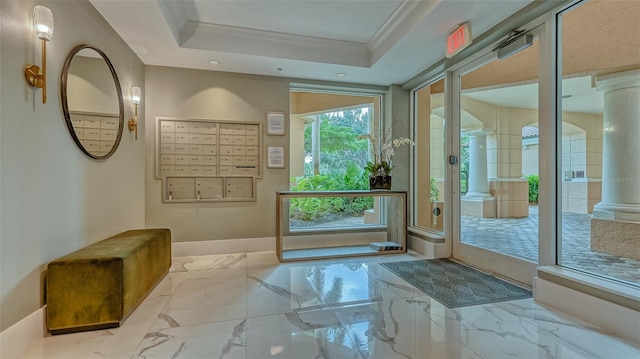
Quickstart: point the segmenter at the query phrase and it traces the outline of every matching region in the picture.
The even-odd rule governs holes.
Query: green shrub
[[[308,221],[321,219],[329,214],[350,215],[362,215],[365,209],[373,208],[373,197],[310,197],[308,198],[293,198],[290,202],[291,219],[295,219]],[[344,174],[336,175],[328,175],[300,176],[295,178],[295,186],[292,187],[292,191],[328,191],[351,190],[365,190],[369,188],[369,177],[367,173],[359,168],[355,165],[349,165]]]
[[[535,174],[530,174],[532,175],[522,176],[528,181],[529,193],[529,203],[538,203],[538,195],[539,189],[538,191],[539,181],[539,176]]]
[[[431,178],[430,181],[430,200],[433,202],[437,202],[439,199],[439,189],[436,183],[436,182],[435,178]]]

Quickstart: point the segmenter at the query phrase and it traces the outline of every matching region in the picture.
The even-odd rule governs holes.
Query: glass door
[[[505,47],[490,53],[452,73],[453,104],[452,109],[454,139],[452,143],[457,150],[457,164],[450,166],[453,172],[450,178],[459,179],[459,189],[454,196],[453,249],[453,258],[479,268],[531,286],[538,260],[538,147],[539,141],[538,112],[538,35],[534,30],[520,35]]]
[[[640,61],[640,48],[635,36],[621,36],[613,43],[606,34],[627,33],[628,25],[640,19],[640,1],[582,1],[562,12],[559,16],[562,79],[559,88],[562,100],[560,162],[561,176],[557,179],[561,202],[558,209],[558,223],[561,228],[558,264],[571,269],[585,272],[629,285],[640,286],[640,248],[638,240],[640,231],[640,168],[637,164],[640,151],[640,72],[637,65]]]

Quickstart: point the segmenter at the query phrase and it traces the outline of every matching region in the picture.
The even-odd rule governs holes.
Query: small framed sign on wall
[[[267,111],[267,135],[277,135],[284,136],[286,133],[286,117],[285,112],[271,111]]]
[[[267,146],[267,168],[285,168],[285,146]]]

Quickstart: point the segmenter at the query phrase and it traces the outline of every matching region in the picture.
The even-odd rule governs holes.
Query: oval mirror
[[[63,66],[61,77],[61,96],[62,106],[67,126],[74,141],[85,154],[94,159],[107,159],[114,153],[118,146],[122,136],[124,121],[124,107],[121,87],[113,65],[105,54],[99,49],[91,45],[77,45],[68,55]]]

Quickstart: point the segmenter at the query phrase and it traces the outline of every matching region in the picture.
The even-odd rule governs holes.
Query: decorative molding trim
[[[387,39],[393,36],[395,33],[408,18],[417,6],[419,6],[419,2],[413,1],[405,0],[385,22],[371,38],[368,43],[369,48],[373,51],[378,47]]]
[[[372,37],[366,45],[371,53],[371,64],[373,64],[379,59],[401,39],[415,28],[421,20],[427,16],[432,12],[441,4],[443,0],[433,1],[415,1],[405,0]]]
[[[38,343],[41,339],[45,337],[47,332],[45,322],[45,314],[46,306],[43,306],[31,314],[20,321],[9,327],[0,333],[0,358],[19,358],[34,345]]]
[[[361,67],[369,67],[371,54],[366,44],[351,41],[335,40],[262,30],[187,21],[180,32],[179,46],[189,48],[225,52],[233,52],[249,55],[309,61],[324,63],[338,64]]]
[[[187,22],[187,17],[183,2],[179,1],[158,1],[156,2],[162,13],[169,28],[177,43],[179,43],[180,39],[180,35],[181,31]]]
[[[185,242],[176,242],[172,243],[172,257],[221,254],[272,251],[276,250],[275,246],[276,242],[275,237],[266,237],[262,238],[249,238],[235,239],[213,240]]]

